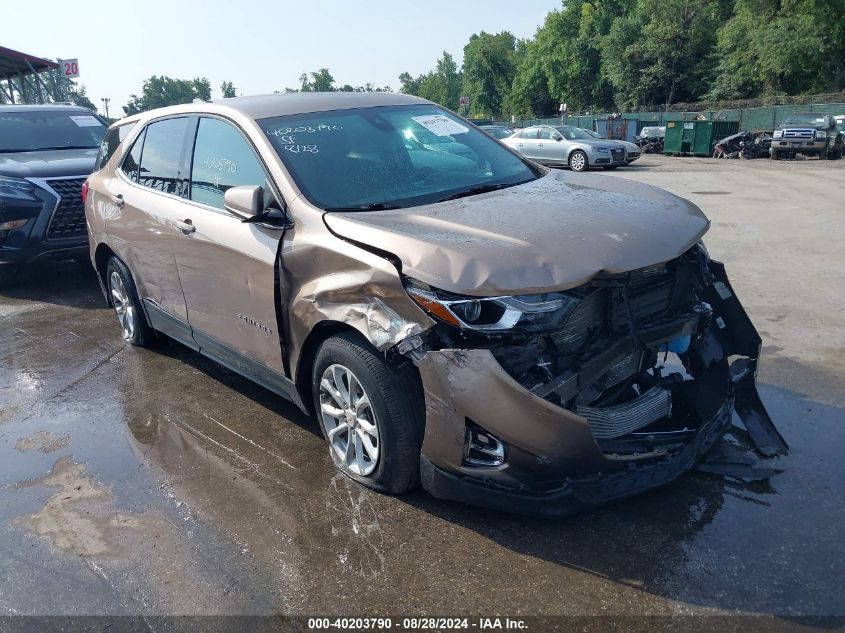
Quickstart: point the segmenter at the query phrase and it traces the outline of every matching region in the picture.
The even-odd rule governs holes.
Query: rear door
[[[540,159],[538,152],[538,146],[540,142],[538,140],[538,128],[528,128],[520,133],[515,139],[513,144],[516,148],[523,156],[536,160]]]
[[[254,363],[279,374],[284,373],[275,304],[276,277],[275,264],[282,233],[280,229],[243,222],[223,208],[224,192],[232,186],[249,185],[269,186],[268,175],[254,148],[243,132],[228,120],[204,115],[199,119],[192,153],[189,204],[181,219],[188,230],[179,231],[175,244],[175,257],[186,302],[188,319],[200,348],[222,362],[260,382],[266,382],[266,375]]]
[[[190,343],[190,331],[187,325],[187,312],[174,257],[173,244],[178,222],[184,217],[188,187],[188,174],[185,161],[188,150],[192,117],[180,116],[150,122],[134,142],[108,186],[110,209],[105,215],[112,247],[128,266],[134,277],[141,299],[145,302],[153,327],[186,343]]]

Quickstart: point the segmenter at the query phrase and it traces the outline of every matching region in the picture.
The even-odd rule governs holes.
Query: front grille
[[[62,179],[48,180],[47,184],[59,195],[60,200],[48,227],[46,235],[46,239],[58,239],[84,236],[86,232],[86,222],[83,202],[81,198],[81,188],[86,178],[72,178],[70,179]]]
[[[612,157],[614,161],[620,161],[624,160],[624,150],[620,149],[612,149],[611,151]]]
[[[813,139],[815,135],[815,130],[811,129],[787,129],[783,131],[783,138],[788,139]]]

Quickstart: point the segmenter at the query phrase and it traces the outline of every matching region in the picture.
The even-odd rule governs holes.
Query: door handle
[[[537,147],[541,147],[545,146],[541,143],[537,145],[539,146]]]
[[[183,221],[176,221],[175,224],[183,233],[188,234],[193,232],[197,229],[192,223],[191,219],[186,219]]]
[[[123,197],[122,194],[111,195],[111,200],[116,206],[121,207],[123,206],[125,202]]]

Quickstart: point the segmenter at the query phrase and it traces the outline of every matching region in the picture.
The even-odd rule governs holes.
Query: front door
[[[252,364],[256,363],[278,374],[283,374],[280,333],[278,329],[275,304],[275,266],[282,230],[244,222],[224,209],[223,196],[228,188],[241,185],[266,185],[267,175],[250,142],[233,124],[218,118],[201,117],[198,125],[191,169],[190,194],[191,204],[185,205],[184,218],[174,243],[176,262],[187,307],[188,320],[200,349],[235,369],[261,382]]]

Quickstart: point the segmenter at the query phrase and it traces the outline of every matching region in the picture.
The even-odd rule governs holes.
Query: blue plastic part
[[[660,346],[659,350],[662,352],[668,351],[680,355],[687,351],[690,345],[691,339],[691,335],[687,335],[673,340]]]

